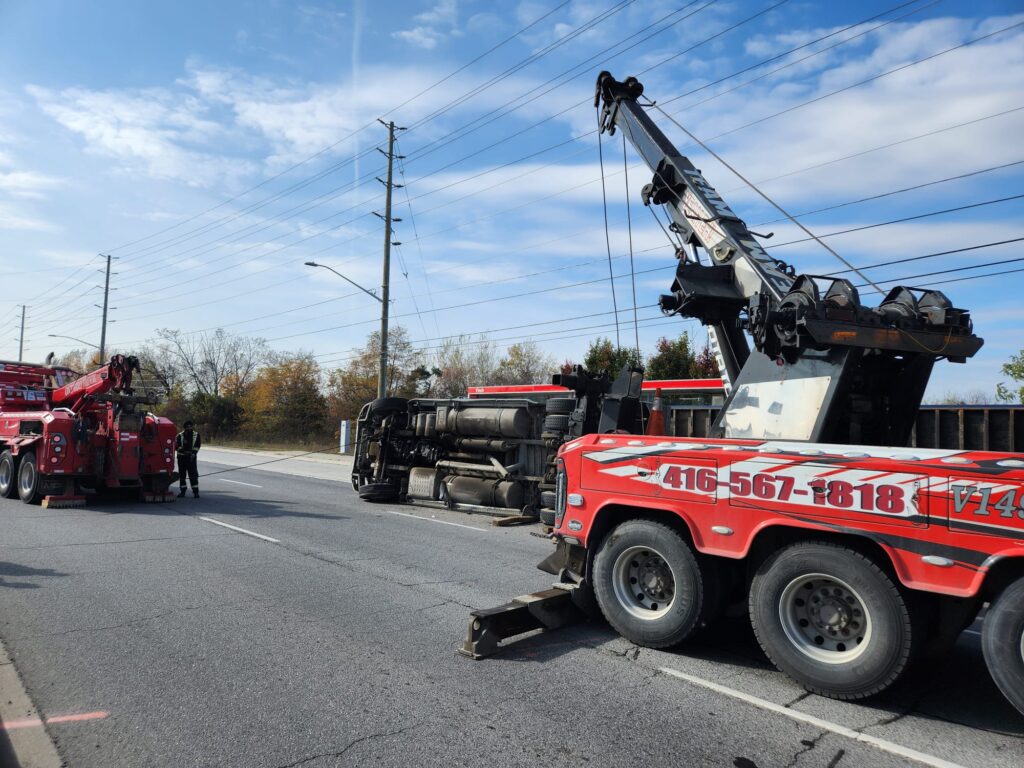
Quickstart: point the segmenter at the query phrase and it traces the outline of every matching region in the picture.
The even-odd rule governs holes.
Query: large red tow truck
[[[23,502],[51,507],[83,506],[87,494],[103,491],[121,491],[148,501],[171,501],[175,496],[167,490],[175,479],[173,447],[176,430],[173,422],[138,408],[160,402],[154,394],[137,394],[132,387],[133,376],[139,369],[138,358],[116,354],[105,366],[85,375],[57,366],[19,362],[0,362],[0,499],[18,495]]]
[[[645,204],[663,205],[680,240],[679,265],[671,293],[661,298],[663,312],[699,318],[714,336],[728,396],[708,439],[688,440],[608,432],[582,435],[563,444],[556,460],[554,551],[539,567],[559,577],[555,587],[473,615],[463,653],[478,658],[497,651],[499,641],[535,628],[553,628],[571,620],[574,607],[599,611],[619,634],[639,645],[660,649],[681,643],[731,605],[745,605],[757,639],[771,662],[810,691],[839,699],[860,699],[888,689],[917,657],[938,654],[984,611],[981,639],[985,660],[997,687],[1024,714],[1024,454],[905,448],[932,367],[939,358],[962,363],[982,346],[968,315],[937,291],[895,286],[877,308],[864,306],[852,282],[833,276],[800,276],[765,250],[697,169],[677,151],[648,115],[656,106],[639,102],[644,88],[634,77],[621,82],[602,72],[596,88],[604,132],[621,131],[655,173],[641,195]]]

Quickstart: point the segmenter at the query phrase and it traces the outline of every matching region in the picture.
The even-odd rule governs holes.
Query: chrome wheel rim
[[[862,655],[870,644],[872,629],[871,617],[861,596],[843,580],[826,574],[814,573],[797,577],[786,586],[779,603],[779,614],[783,630],[793,646],[803,654],[817,661],[832,664],[848,663]]]
[[[675,580],[673,572],[664,557],[653,548],[634,545],[620,553],[616,559],[612,571],[613,590],[616,598],[622,607],[634,617],[644,620],[656,620],[668,612],[675,600]]]

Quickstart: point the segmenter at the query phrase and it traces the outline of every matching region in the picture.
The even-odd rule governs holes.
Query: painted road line
[[[690,683],[745,702],[757,707],[850,739],[870,745],[884,752],[936,768],[963,768],[958,764],[870,735],[846,727],[716,683],[667,667],[660,667],[659,672],[681,679]]]
[[[250,483],[222,478],[217,478],[221,481],[255,488],[262,488],[262,486]]]
[[[9,730],[21,728],[42,726],[45,720],[46,725],[74,722],[78,722],[92,720],[104,719],[108,717],[109,713],[105,711],[96,711],[87,713],[53,716],[48,716],[43,719],[36,717],[19,719],[0,724],[0,729]]]
[[[447,521],[441,520],[434,518],[428,518],[417,515],[390,510],[376,510],[390,514],[429,522],[443,524],[472,530],[480,532],[486,532],[486,529],[482,529],[478,527]]]
[[[198,519],[247,535],[272,543],[280,543],[280,541],[274,538],[250,531],[230,524],[206,517],[200,516]]]

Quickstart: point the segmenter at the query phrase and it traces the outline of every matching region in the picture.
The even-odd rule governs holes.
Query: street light
[[[381,304],[380,358],[377,390],[379,398],[384,397],[386,390],[388,340],[388,302],[377,295],[375,291],[369,290],[360,285],[331,267],[313,261],[309,261],[304,264],[311,267],[321,267],[327,269],[376,300]]]
[[[69,339],[85,345],[94,349],[99,349],[98,346],[77,338],[64,335],[48,334],[48,337]]]

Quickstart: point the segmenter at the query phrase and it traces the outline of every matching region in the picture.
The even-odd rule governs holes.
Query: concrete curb
[[[13,768],[60,768],[63,763],[51,738],[42,722],[42,716],[32,703],[1,640],[0,642],[0,762]],[[8,730],[3,724],[28,719],[40,719],[39,725]]]

